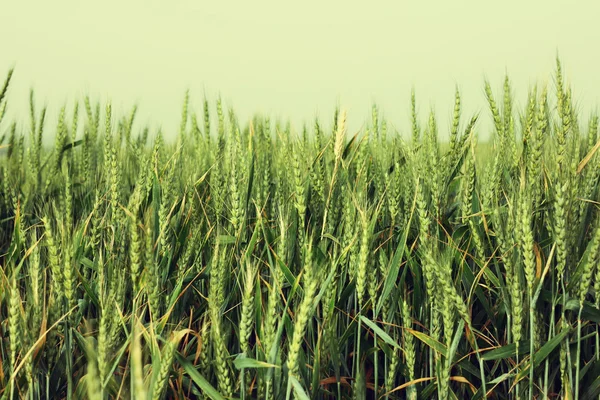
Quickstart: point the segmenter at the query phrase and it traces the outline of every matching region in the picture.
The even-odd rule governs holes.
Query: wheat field
[[[184,95],[179,133],[155,131],[136,123],[136,108],[126,115],[114,115],[110,101],[102,104],[87,97],[60,111],[57,125],[48,127],[46,109],[38,107],[31,90],[29,123],[7,120],[12,69],[0,89],[0,399],[9,399],[453,399],[598,399],[600,395],[600,168],[598,115],[582,116],[575,110],[572,91],[557,60],[553,82],[529,88],[526,105],[518,109],[509,77],[498,94],[484,81],[487,110],[477,115],[462,115],[460,91],[456,92],[450,126],[441,126],[435,113],[419,113],[417,93],[411,93],[411,132],[399,133],[374,105],[371,119],[359,133],[347,132],[345,110],[298,128],[260,114],[244,122],[219,99],[194,101],[190,93]],[[479,143],[481,120],[492,120],[493,133],[488,143]]]

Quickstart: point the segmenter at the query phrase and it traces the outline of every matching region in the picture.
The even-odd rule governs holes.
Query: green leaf
[[[281,368],[280,366],[276,365],[250,358],[242,357],[238,357],[233,361],[234,367],[238,369],[259,368]]]
[[[261,223],[260,219],[259,219],[253,231],[253,233],[249,243],[248,244],[243,256],[243,260],[248,260],[254,250],[256,245],[258,241],[260,229],[259,228]]]
[[[481,358],[482,360],[487,361],[502,359],[510,358],[516,355],[516,343],[512,343],[507,345],[494,349],[483,354]],[[529,341],[519,341],[519,351],[520,355],[528,354],[530,346]]]
[[[297,286],[297,290],[301,296],[302,294],[303,296],[303,289],[296,283],[297,279],[292,273],[287,266],[280,258],[276,258],[276,263],[277,265],[283,273],[287,281],[292,287]]]
[[[453,360],[457,350],[459,344],[462,337],[463,330],[464,328],[465,322],[462,318],[459,322],[457,329],[455,331],[455,335],[451,344],[451,346],[449,350],[448,355],[449,360]]]
[[[600,394],[600,374],[597,374],[597,378],[592,381],[591,384],[587,385],[587,387],[581,389],[585,389],[585,390],[582,394],[581,398],[584,400],[588,400],[597,399],[599,394]],[[596,368],[596,373],[598,372],[598,368]]]
[[[321,368],[320,370],[321,362],[321,351],[316,351],[313,361],[312,382],[311,384],[313,389],[312,398],[316,399],[319,392],[316,388],[319,388],[319,381],[321,378]],[[323,335],[318,335],[316,346],[316,348],[320,349],[322,345],[322,341]]]
[[[388,344],[397,348],[401,348],[401,346],[390,336],[373,322],[365,317],[361,315],[359,319],[375,332],[382,339]]]
[[[392,259],[390,267],[387,275],[385,280],[381,296],[380,296],[377,304],[375,314],[379,315],[385,301],[388,297],[394,286],[397,279],[401,263],[402,257],[407,241],[410,223],[410,219],[403,233],[402,238],[399,242],[396,250]]]
[[[439,342],[427,335],[421,332],[416,331],[408,328],[403,328],[407,331],[431,348],[445,357],[447,353],[447,349],[445,345]]]
[[[289,379],[293,387],[295,393],[295,397],[302,400],[310,400],[309,396],[306,393],[302,387],[300,383],[295,377],[289,375]]]
[[[533,356],[534,368],[541,364],[564,339],[571,331],[571,328],[567,328],[554,337],[549,341],[544,344]],[[521,370],[517,376],[517,380],[519,381],[529,374],[529,367],[531,360]]]
[[[81,139],[65,144],[61,150],[61,152],[71,149],[80,145],[83,143],[83,140]]]
[[[337,290],[334,288],[330,288],[329,286],[335,274],[336,270],[335,268],[331,268],[331,270],[327,278],[323,284],[321,285],[321,289],[317,295],[314,299],[312,305],[313,308],[316,307],[327,290]]]
[[[219,392],[201,375],[198,372],[190,362],[185,358],[178,353],[176,353],[176,357],[178,361],[183,367],[187,374],[202,391],[213,400],[225,400],[225,398],[219,394]]]
[[[219,235],[217,238],[218,243],[221,244],[235,244],[236,242],[236,238],[235,236],[227,235]]]

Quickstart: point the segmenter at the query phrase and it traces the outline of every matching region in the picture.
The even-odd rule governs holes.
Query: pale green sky
[[[526,1],[323,1],[203,1],[179,0],[29,1],[5,1],[0,7],[0,73],[2,77],[12,64],[17,67],[9,97],[11,114],[26,122],[28,90],[34,86],[39,103],[47,102],[53,115],[61,105],[89,93],[95,98],[111,99],[117,111],[127,112],[134,103],[139,103],[139,122],[160,123],[169,135],[177,131],[184,90],[190,87],[192,106],[199,111],[204,91],[212,101],[219,92],[244,120],[256,111],[291,119],[296,128],[318,114],[329,121],[337,101],[348,110],[350,130],[358,129],[369,116],[371,103],[375,100],[389,120],[404,133],[408,130],[410,87],[415,86],[423,118],[432,105],[439,113],[441,130],[445,131],[450,118],[455,83],[461,88],[466,112],[483,110],[482,116],[489,120],[483,93],[483,78],[488,76],[496,89],[500,89],[504,72],[508,71],[514,84],[517,101],[522,104],[529,86],[537,80],[551,82],[555,55],[559,51],[569,83],[573,83],[575,96],[586,114],[597,106],[600,90],[597,47],[600,42],[599,20],[600,1]]]

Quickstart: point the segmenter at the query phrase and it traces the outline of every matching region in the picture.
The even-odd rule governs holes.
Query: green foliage
[[[172,143],[135,122],[136,106],[125,116],[114,115],[112,106],[84,99],[85,112],[61,107],[56,129],[45,127],[46,108],[38,109],[31,90],[28,126],[4,120],[12,70],[0,90],[0,146],[0,399],[82,398],[329,399],[380,398],[546,398],[550,397],[597,398],[599,393],[600,241],[599,197],[600,167],[597,115],[580,127],[570,89],[557,62],[556,109],[549,106],[552,88],[533,88],[523,109],[518,111],[508,76],[498,96],[487,80],[484,87],[494,131],[490,143],[477,143],[479,115],[462,117],[461,94],[455,90],[451,122],[444,128],[432,111],[422,118],[412,91],[408,139],[402,137],[375,104],[364,131],[347,139],[345,111],[337,108],[331,125],[318,119],[302,131],[267,116],[256,115],[246,124],[221,102],[203,99],[196,110],[192,93],[185,92],[179,128]],[[54,136],[53,146],[42,147],[42,132]],[[443,132],[450,139],[448,145],[439,140]]]

